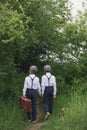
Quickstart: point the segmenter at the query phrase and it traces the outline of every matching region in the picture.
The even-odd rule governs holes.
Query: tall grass
[[[16,74],[14,79],[14,83],[13,81],[12,84],[9,85],[13,87],[11,89],[10,87],[11,93],[8,93],[8,91],[6,91],[6,96],[4,92],[2,97],[0,94],[1,97],[0,98],[0,130],[24,130],[24,128],[27,122],[27,117],[25,112],[24,112],[20,109],[19,100],[19,96],[23,95],[22,94],[23,85],[25,76],[25,74]],[[7,96],[8,94],[10,96]],[[9,86],[8,84],[7,87]],[[6,98],[7,97],[7,100]]]
[[[87,94],[83,94],[85,95],[81,94],[75,93],[73,94],[65,96],[67,95],[63,95],[57,98],[54,105],[54,113],[52,117],[51,116],[49,120],[48,120],[44,126],[42,126],[41,130],[87,130]]]
[[[7,101],[1,101],[0,99],[0,130],[24,130],[24,126],[26,119],[26,117],[24,113],[22,113],[24,112],[20,110],[19,105],[15,102],[11,100],[6,102]]]

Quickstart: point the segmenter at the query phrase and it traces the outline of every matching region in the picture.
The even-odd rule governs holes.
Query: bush
[[[4,81],[6,78],[6,76],[4,80],[1,80],[0,91],[0,97],[5,100],[10,97],[10,98],[15,99],[19,97],[20,94],[21,96],[23,87],[25,75],[24,73],[17,74],[19,73],[14,73],[14,76],[13,74],[11,78],[8,82],[8,79],[5,83]]]

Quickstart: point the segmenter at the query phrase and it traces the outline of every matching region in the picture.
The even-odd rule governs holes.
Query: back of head
[[[47,72],[51,72],[51,66],[49,65],[45,65],[44,67],[44,71]]]
[[[33,73],[35,74],[36,73],[38,69],[37,70],[37,66],[33,65],[31,66],[30,66],[29,70]]]

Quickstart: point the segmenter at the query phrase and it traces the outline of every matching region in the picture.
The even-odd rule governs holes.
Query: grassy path
[[[40,130],[40,127],[45,123],[42,121],[43,115],[43,111],[41,107],[41,103],[38,99],[37,106],[37,120],[39,120],[35,123],[28,123],[27,127],[23,130]]]

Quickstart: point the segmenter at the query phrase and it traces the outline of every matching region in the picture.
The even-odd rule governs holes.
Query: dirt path
[[[40,122],[39,124],[39,122],[35,124],[30,125],[32,126],[26,126],[28,127],[24,130],[40,130],[40,127],[44,124]]]
[[[41,107],[41,103],[38,99],[37,106],[37,120],[39,120],[35,123],[28,123],[27,127],[23,130],[40,130],[40,127],[45,123],[41,121],[43,116],[43,112]]]

